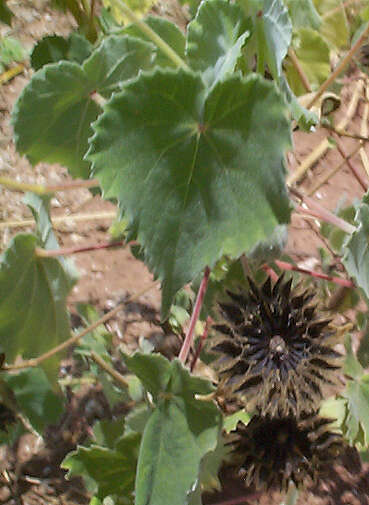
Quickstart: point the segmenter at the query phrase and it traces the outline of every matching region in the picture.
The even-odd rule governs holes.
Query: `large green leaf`
[[[102,43],[82,65],[66,61],[48,65],[35,73],[15,104],[13,112],[13,122],[16,145],[19,152],[26,155],[33,165],[43,161],[63,164],[68,168],[72,176],[88,178],[90,174],[90,164],[83,159],[88,147],[88,139],[92,134],[91,123],[96,120],[101,111],[100,106],[91,98],[91,94],[96,91],[108,97],[114,90],[118,89],[122,81],[136,76],[140,69],[149,68],[151,64],[153,50],[152,45],[124,35],[107,37]]]
[[[211,451],[216,450],[221,422],[221,417],[215,403],[197,399],[196,395],[205,395],[214,389],[207,380],[191,376],[178,360],[170,362],[161,357],[167,363],[158,368],[158,355],[144,355],[137,353],[130,359],[126,357],[126,365],[144,380],[149,390],[155,393],[156,407],[146,424],[139,455],[136,482],[136,505],[153,505],[166,503],[182,505],[186,502],[186,497],[191,490],[199,475],[201,460]],[[150,367],[150,361],[153,363],[157,378],[153,374],[149,379],[145,368]],[[168,475],[174,467],[176,471],[176,479],[168,479]],[[161,383],[161,391],[157,390]]]
[[[369,220],[369,212],[368,197],[366,196],[360,206],[355,217],[355,221],[357,224],[357,228],[346,241],[343,248],[344,254],[342,261],[349,275],[354,278],[358,286],[360,286],[364,291],[367,297],[369,297]]]
[[[198,74],[183,71],[158,70],[130,82],[106,104],[104,113],[94,125],[95,132],[89,156],[93,163],[93,172],[100,182],[105,198],[116,198],[132,224],[144,249],[146,263],[163,282],[163,316],[167,315],[169,307],[177,290],[197,275],[207,264],[211,267],[224,254],[237,257],[254,247],[258,241],[266,239],[278,224],[288,222],[290,210],[284,180],[284,153],[290,144],[289,126],[285,116],[285,105],[273,84],[253,74],[246,79],[236,75],[219,82],[208,94]]]
[[[110,495],[116,495],[128,498],[133,493],[136,472],[137,458],[141,436],[136,433],[130,433],[118,439],[113,449],[95,445],[88,447],[79,446],[76,451],[69,453],[63,461],[61,467],[68,470],[67,479],[77,475],[93,480],[96,484],[97,490],[97,497],[101,499]]]
[[[15,374],[3,374],[2,379],[11,389],[20,412],[24,414],[34,429],[42,435],[47,425],[56,423],[60,417],[63,411],[63,404],[60,396],[54,393],[51,385],[46,376],[44,371],[40,368],[31,368],[21,371]]]
[[[204,82],[210,87],[230,73],[232,73],[241,54],[241,50],[251,33],[251,21],[246,18],[241,8],[237,4],[232,4],[225,0],[206,0],[202,2],[195,18],[188,26],[186,51],[191,68],[202,72]]]
[[[309,28],[300,28],[295,33],[293,40],[293,46],[298,60],[312,88],[315,89],[323,82],[324,82],[330,73],[330,60],[329,49],[326,43],[318,32]],[[305,94],[306,92],[300,77],[292,63],[288,62],[286,66],[286,74],[290,85],[294,93],[297,95]]]

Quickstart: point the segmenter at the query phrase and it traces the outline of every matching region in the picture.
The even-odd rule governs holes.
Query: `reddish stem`
[[[200,338],[195,354],[192,361],[190,369],[192,373],[200,354],[203,347],[213,321],[211,317],[209,315],[206,320],[204,331]]]
[[[209,267],[205,267],[204,273],[199,289],[196,300],[193,312],[191,318],[188,330],[181,348],[179,355],[179,359],[183,364],[186,361],[190,348],[192,344],[195,327],[197,321],[200,313],[203,301],[207,288],[210,272]]]
[[[298,267],[286,262],[278,260],[274,260],[276,265],[283,270],[294,271],[312,276],[313,277],[325,280],[330,281],[343,287],[352,288],[356,287],[354,283],[350,280],[344,279],[337,277],[330,276],[322,273],[306,269]]]
[[[266,264],[262,266],[262,268],[269,276],[272,280],[272,281],[276,282],[278,280],[278,276],[276,272],[273,269],[273,268]]]

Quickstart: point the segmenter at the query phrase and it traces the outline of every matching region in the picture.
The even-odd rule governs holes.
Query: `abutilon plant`
[[[298,419],[291,416],[283,418],[272,418],[268,416],[254,416],[247,426],[239,422],[235,431],[231,435],[234,446],[233,459],[238,466],[238,473],[244,479],[246,486],[253,485],[257,488],[268,489],[277,488],[286,492],[291,481],[299,488],[305,485],[308,481],[313,482],[327,470],[344,447],[342,435],[330,430],[331,419],[321,417],[315,412],[310,414],[304,414]]]
[[[335,340],[335,332],[329,328],[329,320],[321,315],[313,300],[315,294],[300,286],[292,288],[292,280],[285,280],[282,274],[273,286],[269,277],[259,289],[249,277],[249,292],[235,292],[227,291],[228,301],[218,303],[220,320],[214,327],[217,334],[212,342],[212,348],[219,356],[214,365],[219,375],[219,390],[225,392],[228,398],[240,395],[248,410],[255,410],[261,415],[275,417],[297,416],[314,411],[323,397],[322,388],[327,385],[336,385],[338,379],[337,372],[340,367],[340,354],[334,350]]]

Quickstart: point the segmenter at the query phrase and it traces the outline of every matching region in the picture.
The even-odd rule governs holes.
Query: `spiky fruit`
[[[314,411],[322,398],[322,386],[336,383],[340,354],[333,349],[333,332],[328,329],[329,321],[321,317],[312,301],[314,294],[300,288],[291,289],[291,280],[285,281],[282,275],[273,287],[269,278],[259,289],[249,278],[250,288],[248,292],[233,293],[228,291],[229,302],[219,304],[219,311],[222,319],[221,323],[214,326],[217,333],[211,349],[221,355],[214,365],[219,372],[220,384],[219,389],[231,398],[233,394],[241,395],[248,409],[256,410],[262,415],[284,417]]]
[[[344,447],[342,435],[328,430],[332,420],[319,417],[317,414],[304,415],[298,422],[294,417],[276,418],[254,416],[247,426],[239,422],[236,431],[232,433],[234,446],[234,461],[238,462],[239,475],[245,480],[246,485],[266,489],[277,488],[286,492],[290,481],[300,488],[310,481],[314,482],[334,463],[335,459]]]

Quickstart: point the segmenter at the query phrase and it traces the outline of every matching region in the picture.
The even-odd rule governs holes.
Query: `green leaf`
[[[113,449],[118,438],[122,436],[124,432],[125,425],[123,417],[111,420],[109,419],[98,420],[94,425],[93,431],[96,445],[98,445]]]
[[[198,476],[200,462],[205,454],[215,449],[219,430],[219,419],[215,405],[193,399],[191,406],[183,398],[176,396],[170,399],[164,399],[159,403],[146,425],[140,450],[136,481],[136,505],[153,505],[167,503],[173,505],[184,505],[187,496]],[[168,473],[176,468],[176,479],[168,479]]]
[[[290,209],[284,181],[284,153],[290,144],[290,134],[283,101],[272,84],[255,75],[244,79],[237,75],[220,82],[207,94],[199,75],[183,71],[159,70],[153,73],[143,75],[126,85],[122,93],[115,94],[106,106],[104,113],[94,125],[95,133],[89,154],[94,174],[98,178],[106,198],[116,198],[137,232],[138,241],[144,248],[146,262],[163,284],[162,314],[165,318],[176,291],[203,270],[206,265],[211,268],[224,253],[234,258],[251,249],[261,240],[265,240],[278,224],[288,222]],[[265,144],[266,131],[269,139]]]
[[[63,403],[60,397],[54,393],[51,385],[44,372],[41,368],[30,368],[14,374],[3,374],[2,379],[11,389],[21,413],[25,415],[34,429],[42,435],[47,425],[56,423],[59,419],[63,411]]]
[[[91,123],[96,120],[101,111],[100,106],[89,96],[96,91],[107,97],[120,86],[121,82],[136,76],[140,69],[149,67],[152,56],[152,45],[125,35],[107,37],[102,43],[81,66],[76,63],[64,61],[48,65],[34,74],[30,82],[22,92],[13,110],[13,122],[16,145],[19,152],[26,155],[33,165],[43,161],[63,164],[68,168],[72,176],[88,178],[90,174],[90,164],[83,159],[88,147],[88,139],[92,134]]]
[[[251,22],[245,16],[241,8],[236,4],[232,4],[225,0],[204,0],[201,4],[194,19],[188,26],[186,51],[190,65],[192,69],[201,71],[205,84],[210,87],[234,71],[237,61],[241,55],[241,50],[251,33]]]
[[[259,53],[265,51],[266,61],[272,74],[276,79],[282,76],[282,63],[286,55],[291,42],[292,30],[292,26],[287,9],[281,0],[264,0],[264,4],[261,18],[262,32],[259,42]],[[265,49],[260,46],[265,44]]]
[[[61,465],[62,468],[68,470],[67,479],[77,475],[86,477],[95,481],[98,490],[97,496],[100,500],[107,496],[116,494],[128,497],[133,492],[137,461],[138,452],[141,436],[136,433],[131,433],[119,439],[114,448],[114,449],[93,445],[88,448],[79,446],[76,451],[71,452],[66,456]]]
[[[316,9],[312,0],[287,0],[287,5],[294,29],[302,27],[309,27],[318,30],[322,22],[321,17]]]
[[[87,142],[92,133],[91,123],[98,117],[101,109],[89,96],[94,89],[93,83],[91,83],[85,73],[77,63],[63,61],[59,63],[47,65],[34,74],[30,82],[23,90],[14,107],[12,115],[16,146],[20,154],[25,154],[30,162],[34,165],[42,161],[50,163],[60,163],[66,166],[74,177],[89,178],[89,162],[82,160],[87,148]]]
[[[83,64],[83,69],[94,88],[103,96],[109,98],[114,91],[120,90],[123,82],[137,75],[139,71],[151,68],[153,59],[153,45],[146,42],[126,35],[117,36],[113,35],[104,39],[101,44]]]
[[[349,25],[344,7],[342,4],[341,0],[314,0],[315,5],[322,18],[322,24],[319,30],[320,34],[325,38],[329,45],[336,49],[341,49],[349,46],[350,34]],[[330,16],[325,16],[323,15],[330,12]]]
[[[3,65],[7,66],[14,62],[19,62],[23,60],[26,56],[26,52],[23,46],[20,41],[12,37],[8,36],[0,39],[0,61]]]
[[[156,16],[147,16],[145,19],[145,23],[154,30],[157,35],[163,40],[183,59],[185,59],[185,38],[182,32],[175,24],[164,18]],[[153,46],[155,53],[154,64],[162,67],[175,66],[172,60],[159,48]],[[152,42],[142,31],[136,24],[131,24],[126,27],[123,32],[134,37],[141,39],[152,44]]]
[[[359,379],[348,382],[343,395],[347,400],[347,415],[345,420],[346,436],[351,444],[361,439],[360,433],[362,430],[364,446],[367,446],[369,441],[369,376],[367,375]]]
[[[330,73],[330,56],[328,46],[319,33],[309,28],[300,28],[295,33],[293,40],[293,46],[298,60],[312,88],[316,89],[321,83],[325,81]],[[288,81],[294,93],[298,96],[307,93],[296,70],[292,63],[288,62],[286,65],[286,73]]]
[[[297,122],[299,127],[303,130],[307,132],[311,131],[312,127],[316,126],[319,122],[319,118],[315,113],[308,110],[303,107],[298,101],[291,89],[285,76],[286,75],[282,75],[279,83],[280,89],[289,107],[291,117]]]
[[[137,376],[143,384],[144,388],[152,394],[156,399],[160,392],[166,390],[171,375],[170,362],[165,357],[159,354],[150,354],[148,355],[135,352],[131,357],[123,353],[124,360],[127,368]]]
[[[369,297],[369,251],[368,247],[369,237],[369,206],[364,198],[356,214],[355,219],[357,226],[356,230],[347,239],[343,247],[344,254],[342,261],[349,275],[355,279],[357,285],[363,289],[367,297]]]
[[[251,419],[253,415],[249,413],[244,410],[240,410],[228,416],[224,419],[224,430],[228,433],[236,429],[238,422],[242,422],[245,425],[247,425]]]
[[[363,374],[363,369],[353,352],[352,347],[351,335],[346,335],[344,344],[345,344],[346,355],[345,360],[344,367],[343,369],[344,373],[352,378],[360,378]]]
[[[12,11],[7,7],[6,0],[0,0],[0,22],[4,23],[10,26],[11,24],[11,20],[13,16],[14,15]]]
[[[89,41],[82,36],[76,33],[72,33],[67,39],[61,36],[55,35],[48,35],[44,37],[35,45],[31,54],[31,64],[33,69],[37,71],[45,65],[49,63],[53,63],[62,60],[74,61],[80,64],[90,55],[93,48]]]

